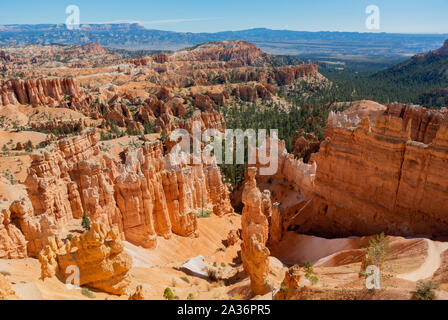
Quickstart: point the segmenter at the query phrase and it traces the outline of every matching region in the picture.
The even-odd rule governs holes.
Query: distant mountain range
[[[64,24],[55,25],[47,24],[40,25],[6,25],[0,26],[0,45],[51,44],[62,44],[79,45],[96,42],[108,48],[139,50],[175,50],[196,45],[204,42],[213,41],[242,40],[254,43],[268,53],[277,54],[298,55],[319,58],[374,57],[403,57],[436,49],[448,36],[444,34],[397,34],[375,33],[333,32],[314,32],[279,30],[274,30],[262,28],[238,31],[230,31],[214,33],[185,33],[146,29],[138,24],[91,24],[81,25],[80,30],[68,30]]]

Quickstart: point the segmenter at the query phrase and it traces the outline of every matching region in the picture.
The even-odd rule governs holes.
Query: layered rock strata
[[[448,209],[446,205],[448,198],[448,172],[446,164],[448,160],[448,136],[447,111],[443,109],[439,111],[425,109],[418,106],[392,104],[384,108],[384,112],[372,118],[334,114],[330,115],[325,141],[321,144],[320,151],[311,157],[317,168],[314,184],[314,194],[308,207],[294,219],[294,228],[301,232],[332,236],[368,235],[383,232],[394,235],[414,236],[419,235],[448,235]]]
[[[57,78],[53,79],[45,79],[23,80],[16,79],[10,80],[4,80],[0,81],[0,107],[12,104],[35,105],[33,106],[42,105],[55,104],[64,101],[65,97],[69,95],[71,99],[76,99],[80,98],[80,94],[76,85],[72,78]]]
[[[94,222],[100,224],[108,230],[116,226],[121,237],[135,244],[148,248],[156,247],[158,235],[169,239],[173,233],[187,237],[197,235],[197,211],[211,209],[217,215],[232,213],[227,187],[222,183],[221,174],[216,164],[202,165],[190,165],[188,161],[180,161],[170,154],[164,155],[164,149],[161,141],[147,142],[141,147],[131,150],[123,150],[120,161],[99,150],[95,133],[91,131],[81,136],[57,141],[54,145],[32,155],[32,161],[27,179],[23,182],[28,193],[20,199],[11,203],[8,210],[2,213],[3,221],[0,230],[3,240],[0,247],[4,256],[15,257],[34,256],[45,246],[48,237],[59,234],[68,223],[75,219],[80,219],[84,213]],[[9,223],[10,215],[14,220],[14,224]],[[27,250],[24,249],[25,238]]]

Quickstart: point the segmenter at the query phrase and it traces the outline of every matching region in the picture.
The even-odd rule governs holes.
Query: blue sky
[[[229,0],[225,1],[213,0],[125,0],[24,0],[20,1],[0,0],[0,24],[64,23],[66,18],[65,9],[68,5],[77,5],[80,9],[81,23],[104,23],[140,21],[146,28],[187,32],[213,32],[229,30],[238,30],[262,27],[277,29],[316,31],[347,31],[370,32],[365,26],[367,16],[365,12],[367,5],[376,5],[380,8],[381,26],[379,32],[419,33],[448,33],[448,0],[442,0],[276,0]]]

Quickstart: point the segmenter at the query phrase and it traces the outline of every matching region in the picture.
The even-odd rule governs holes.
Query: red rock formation
[[[241,255],[245,271],[249,274],[251,282],[251,288],[255,295],[261,295],[267,293],[269,290],[266,284],[266,280],[269,272],[269,258],[270,252],[266,245],[268,238],[269,226],[267,216],[268,212],[266,210],[269,206],[263,201],[266,200],[258,189],[256,183],[255,177],[257,169],[251,167],[247,169],[247,181],[244,188],[242,200],[244,204],[242,219],[242,234]]]
[[[2,50],[0,50],[0,60],[3,60],[5,62],[10,62],[14,60],[8,53]]]
[[[3,225],[7,226],[3,242],[9,249],[4,256],[26,256],[23,236],[27,240],[28,255],[35,256],[47,243],[47,237],[59,234],[63,227],[74,218],[80,219],[85,212],[94,223],[99,223],[108,230],[117,226],[123,238],[135,244],[150,248],[156,245],[158,235],[169,239],[172,232],[185,237],[197,235],[197,218],[195,212],[204,208],[211,208],[216,215],[224,215],[232,212],[227,188],[222,182],[220,173],[216,164],[203,166],[182,164],[170,155],[165,156],[161,142],[147,142],[140,149],[123,151],[122,161],[117,162],[99,150],[94,132],[92,131],[82,136],[59,140],[56,146],[50,147],[32,155],[32,162],[25,184],[29,198],[12,203],[9,210],[20,231],[6,219]],[[23,241],[9,239],[16,233]]]
[[[235,89],[233,92],[233,95],[242,100],[248,102],[254,102],[256,101],[258,97],[256,88],[255,88],[248,86],[245,86],[236,88]]]
[[[26,247],[27,249],[23,257],[29,256],[36,257],[40,251],[47,243],[49,237],[54,236],[60,232],[62,228],[62,224],[57,224],[56,220],[52,216],[45,214],[35,215],[30,202],[27,198],[22,200],[13,202],[10,207],[11,216],[13,217],[16,222],[20,235],[26,239]]]
[[[217,93],[207,92],[206,95],[207,95],[218,105],[219,105],[223,106],[230,97],[226,90],[221,92],[222,93]]]
[[[32,154],[32,163],[29,169],[28,177],[25,181],[25,185],[35,213],[38,214],[47,214],[55,219],[57,223],[63,224],[67,223],[72,217],[79,218],[84,214],[81,210],[83,207],[81,200],[83,196],[88,196],[88,190],[79,192],[77,186],[68,187],[72,182],[71,173],[75,181],[83,179],[84,186],[90,187],[89,183],[94,179],[96,184],[103,182],[104,177],[95,176],[95,172],[90,172],[88,177],[81,176],[82,169],[88,169],[90,164],[93,170],[95,165],[98,167],[94,160],[99,153],[95,136],[93,130],[86,135],[70,139],[58,140],[56,148],[43,149],[40,153]],[[85,202],[84,205],[92,214],[94,211],[94,205]]]
[[[403,128],[406,128],[409,123],[411,124],[411,135],[410,139],[413,141],[429,144],[435,139],[442,122],[446,122],[448,118],[448,110],[444,109],[440,111],[430,111],[424,107],[399,104],[389,104],[384,114],[403,119]]]
[[[80,98],[80,94],[76,85],[72,78],[68,78],[62,79],[59,78],[55,79],[20,80],[0,80],[0,107],[10,104],[30,104],[36,106],[42,104],[57,104],[63,102],[66,95],[76,99]]]
[[[127,107],[128,106],[124,105],[113,104],[107,112],[103,114],[104,119],[109,120],[115,122],[118,126],[123,127],[127,127],[127,125],[131,122],[133,118],[131,113]]]
[[[143,287],[144,286],[140,285],[136,287],[136,291],[131,295],[129,296],[128,300],[139,301],[146,300],[146,299],[143,293]]]
[[[242,100],[248,102],[255,102],[258,98],[265,99],[270,99],[272,98],[272,94],[271,90],[273,90],[271,86],[267,85],[258,85],[254,87],[248,86],[243,86],[235,88],[233,92],[233,95]]]
[[[140,58],[132,59],[128,62],[132,64],[133,64],[138,67],[142,66],[146,66],[147,65],[151,62],[151,58],[149,57],[138,57]]]
[[[42,279],[53,276],[57,276],[64,282],[74,272],[73,267],[79,268],[79,283],[74,283],[80,287],[85,286],[109,293],[119,295],[128,294],[128,287],[130,280],[128,273],[132,265],[132,260],[131,256],[124,252],[124,248],[119,236],[118,230],[114,229],[108,232],[100,224],[93,224],[90,230],[81,236],[77,236],[71,240],[67,240],[64,245],[59,239],[49,238],[49,244],[42,251],[39,255],[42,271]]]
[[[183,129],[191,133],[193,132],[193,126],[195,122],[200,123],[202,130],[209,129],[215,129],[221,132],[225,132],[226,125],[225,121],[222,115],[217,112],[205,112],[200,115],[191,117],[191,118],[180,121],[172,122],[170,118],[171,117],[163,116],[157,119],[156,124],[156,131],[160,133],[163,129],[167,134],[177,129]]]
[[[10,283],[6,277],[1,274],[0,275],[0,300],[8,300],[17,299],[17,297],[15,292],[12,288]]]
[[[168,55],[164,53],[159,53],[161,54],[158,54],[154,56],[153,55],[153,60],[158,63],[165,63],[169,61],[169,57]]]
[[[272,139],[268,137],[263,145],[257,150],[257,157],[258,163],[253,166],[260,169],[269,166],[273,169],[276,169],[275,174],[271,175],[257,175],[257,184],[261,190],[271,190],[272,201],[278,203],[274,205],[273,218],[272,222],[276,225],[273,237],[277,239],[281,238],[280,226],[283,226],[285,220],[297,213],[296,211],[302,206],[304,202],[308,201],[314,192],[314,184],[316,169],[316,163],[304,163],[302,159],[297,159],[294,155],[287,152],[284,141],[280,140]],[[240,209],[242,201],[242,189],[240,185],[232,194],[232,206]],[[278,148],[276,161],[270,158],[270,146],[271,142],[277,144]],[[295,200],[290,199],[283,204],[284,200],[293,192]],[[259,163],[267,163],[270,165],[262,165]],[[276,162],[276,165],[271,162]]]
[[[221,173],[219,169],[216,165],[212,165],[205,168],[205,174],[207,186],[207,190],[209,195],[210,202],[212,203],[213,213],[218,216],[222,216],[228,214],[233,213],[233,209],[230,204],[228,187],[222,183],[222,178]]]
[[[296,295],[299,290],[303,290],[306,286],[307,287],[311,286],[311,282],[307,279],[304,271],[298,266],[294,266],[286,270],[284,280],[282,281],[281,288],[275,295],[274,300],[290,300],[295,295]]]
[[[0,214],[0,258],[14,259],[21,258],[25,258],[27,255],[27,247],[25,238],[18,228],[11,222],[11,216],[9,210],[4,209]]]
[[[29,123],[30,127],[36,131],[41,131],[58,132],[67,134],[70,133],[81,133],[86,127],[84,120],[85,119],[70,120],[52,119],[52,120],[45,122],[38,121],[34,121]]]
[[[226,247],[229,247],[235,245],[240,241],[241,237],[241,229],[237,229],[239,230],[231,230],[228,235],[225,243]]]
[[[209,112],[215,110],[215,104],[213,100],[207,95],[196,94],[193,98],[194,98],[194,105],[198,107],[201,111],[207,111]]]
[[[76,46],[72,47],[65,50],[64,51],[65,54],[69,56],[86,55],[104,55],[108,54],[108,50],[101,46],[100,44],[96,43],[85,44],[87,45]]]
[[[309,134],[302,130],[299,132],[295,132],[293,137],[294,145],[294,149],[293,154],[300,158],[303,158],[307,163],[310,158],[312,154],[318,151],[320,146],[320,142],[314,134]]]
[[[283,66],[277,69],[274,74],[273,77],[278,85],[286,85],[291,84],[294,80],[308,76],[314,75],[318,73],[318,65],[301,65],[299,66]]]
[[[217,61],[236,62],[242,65],[254,65],[258,63],[263,63],[267,61],[269,56],[253,44],[243,41],[225,41],[223,42],[211,42],[202,44],[191,50],[182,52],[182,54],[176,54],[173,58],[177,61]]]
[[[165,101],[172,98],[173,96],[170,89],[164,86],[163,86],[161,87],[160,87],[157,94],[157,98]]]
[[[330,115],[329,124],[320,151],[311,158],[317,165],[314,193],[311,204],[295,219],[294,224],[300,226],[297,231],[330,236],[342,236],[365,235],[380,233],[414,236],[423,234],[432,235],[446,235],[448,231],[448,210],[445,204],[448,200],[448,171],[445,164],[448,159],[448,135],[446,110],[436,111],[414,106],[396,105],[389,105],[383,115],[372,121],[368,118],[350,117],[338,114]]]
[[[281,241],[283,237],[283,218],[281,214],[280,205],[279,203],[275,203],[273,204],[272,205],[272,212],[270,217],[269,238],[269,245],[275,244]]]
[[[257,176],[257,184],[265,183],[273,178],[277,180],[282,180],[288,183],[293,191],[300,193],[301,198],[308,198],[314,193],[314,184],[316,169],[316,163],[304,163],[302,159],[295,158],[293,154],[289,154],[286,149],[284,141],[268,138],[262,146],[259,151],[263,150],[263,152],[258,152],[258,159],[260,163],[268,163],[269,158],[262,156],[265,151],[264,150],[267,150],[267,156],[270,156],[269,152],[271,143],[276,143],[278,146],[278,157],[277,161],[278,167],[275,175],[271,176]],[[260,168],[266,166],[264,165],[257,164],[256,167]]]

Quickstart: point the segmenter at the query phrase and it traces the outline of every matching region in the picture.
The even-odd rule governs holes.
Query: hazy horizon
[[[138,22],[116,22],[110,23],[104,22],[106,23],[83,23],[80,25],[114,25],[137,24],[142,27],[146,30],[150,30],[166,32],[187,33],[199,34],[202,33],[209,33],[213,34],[217,33],[234,32],[240,32],[256,30],[262,30],[292,32],[320,33],[348,33],[371,34],[373,33],[378,34],[393,34],[416,35],[448,35],[448,32],[429,33],[405,32],[371,32],[335,30],[318,30],[314,31],[304,30],[280,29],[273,29],[264,27],[260,27],[245,29],[225,30],[212,32],[202,31],[195,32],[181,31],[176,31],[161,29],[152,28],[146,27]],[[32,26],[47,25],[63,25],[66,23],[41,23],[31,24],[21,23],[19,24],[0,24],[0,26],[23,26],[28,25]]]
[[[70,5],[77,5],[80,10],[80,24],[140,23],[147,29],[190,33],[213,33],[227,31],[237,31],[261,28],[276,30],[319,32],[399,33],[404,34],[448,34],[448,23],[444,14],[448,11],[448,2],[443,0],[413,1],[398,0],[393,2],[384,0],[369,1],[361,0],[342,0],[338,1],[324,0],[317,1],[281,0],[274,2],[268,0],[246,1],[229,0],[225,2],[212,2],[200,0],[186,2],[180,1],[153,1],[131,0],[124,3],[118,0],[104,1],[71,0],[67,1],[45,0],[36,2],[29,0],[20,2],[8,2],[0,4],[0,25],[27,24],[64,24],[67,17],[66,8]],[[380,29],[370,30],[366,28],[365,21],[369,15],[365,9],[370,5],[376,5],[380,10]]]

